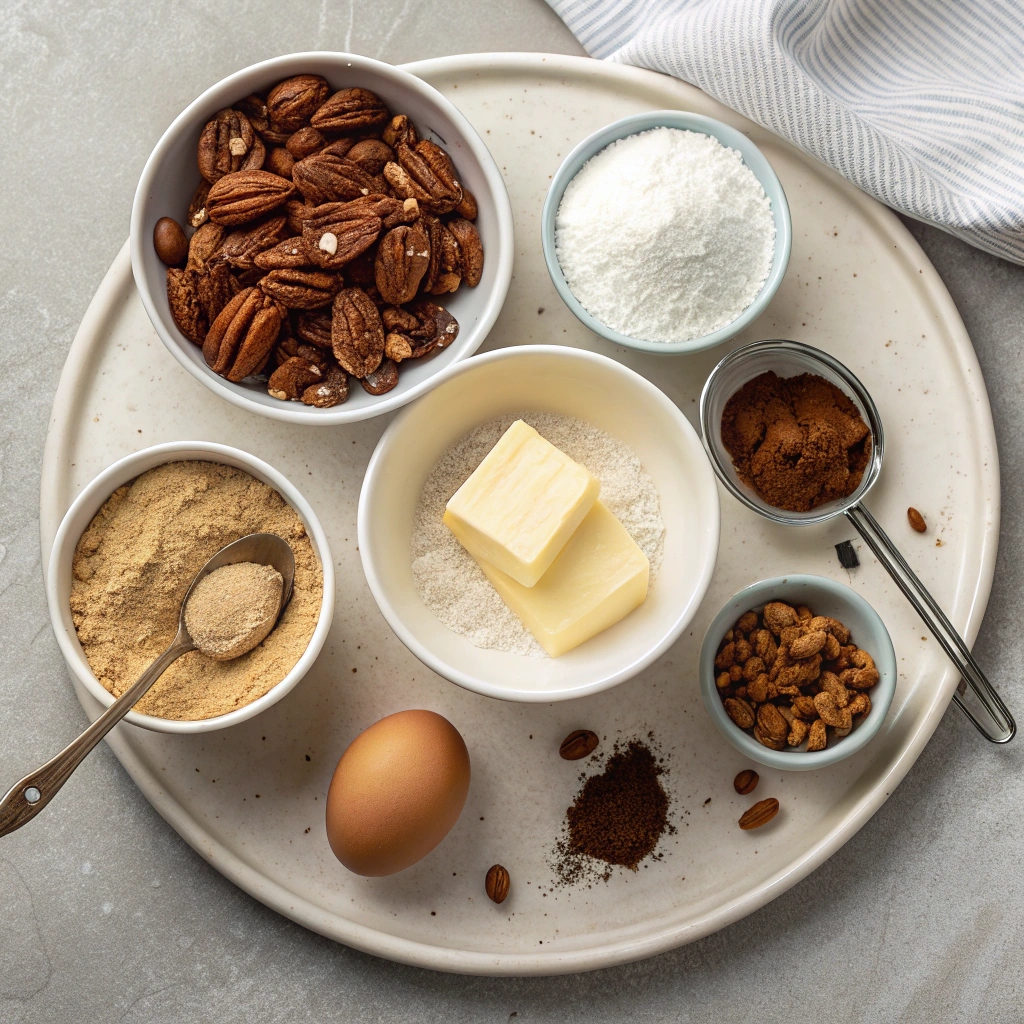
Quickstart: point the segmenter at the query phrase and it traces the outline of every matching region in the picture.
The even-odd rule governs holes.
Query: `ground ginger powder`
[[[119,697],[169,644],[177,631],[180,606],[195,574],[218,549],[250,532],[275,533],[288,541],[296,557],[293,594],[276,627],[257,648],[231,661],[215,661],[194,650],[169,667],[134,709],[142,714],[177,720],[199,720],[225,714],[255,701],[283,679],[305,651],[315,629],[323,597],[323,571],[299,517],[277,491],[240,469],[206,461],[178,461],[156,467],[113,492],[81,536],[74,553],[70,608],[80,643],[94,674],[108,691]]]

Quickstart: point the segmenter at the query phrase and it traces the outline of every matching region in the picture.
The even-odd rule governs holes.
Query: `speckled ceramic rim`
[[[811,575],[792,574],[763,580],[740,591],[722,609],[711,623],[702,643],[699,665],[700,690],[705,706],[719,731],[741,754],[759,763],[773,768],[802,771],[827,767],[863,749],[879,731],[893,701],[897,676],[896,658],[890,636],[882,620],[866,600],[847,586],[827,578]],[[855,642],[873,656],[881,680],[869,693],[873,707],[864,721],[845,738],[821,751],[771,750],[735,725],[726,712],[715,683],[714,661],[721,638],[748,609],[760,610],[770,600],[783,600],[793,604],[803,604],[822,614],[831,614],[848,625],[852,614],[844,617],[843,609],[848,609],[858,620],[853,632]]]
[[[97,475],[76,498],[64,516],[54,538],[46,581],[47,597],[53,631],[70,670],[104,708],[114,703],[114,697],[105,689],[92,672],[79,643],[70,612],[71,563],[79,537],[112,491],[148,470],[170,462],[186,460],[214,461],[241,469],[277,490],[303,521],[323,569],[324,590],[318,622],[306,650],[289,673],[260,698],[228,714],[196,721],[175,721],[129,711],[123,721],[155,732],[190,734],[209,732],[235,725],[252,718],[284,697],[311,668],[324,644],[333,618],[335,589],[333,561],[325,533],[310,505],[290,481],[270,465],[237,448],[200,441],[179,441],[149,447],[119,460]]]
[[[130,225],[130,247],[134,277],[144,306],[158,336],[175,359],[198,381],[222,398],[243,409],[273,419],[319,426],[355,422],[392,412],[431,388],[435,374],[474,353],[482,344],[502,309],[511,279],[514,251],[514,230],[511,206],[501,173],[482,139],[462,113],[433,86],[400,68],[356,54],[329,52],[311,52],[283,55],[237,71],[206,90],[178,115],[162,136],[145,164],[134,199]],[[213,372],[172,321],[165,297],[165,269],[152,251],[151,230],[157,216],[167,211],[159,206],[156,181],[163,164],[183,136],[195,135],[214,112],[293,74],[312,72],[351,78],[353,69],[381,77],[396,94],[409,94],[445,118],[463,138],[460,158],[474,162],[487,187],[476,194],[481,214],[494,220],[493,238],[488,240],[484,278],[479,286],[486,297],[479,310],[461,324],[460,335],[447,351],[432,358],[428,376],[409,385],[400,381],[395,390],[364,405],[350,401],[329,409],[318,409],[299,403],[268,399],[245,385],[231,383]]]
[[[551,280],[565,304],[585,326],[610,341],[629,348],[662,355],[693,353],[719,345],[735,336],[764,312],[774,296],[785,274],[790,257],[792,240],[791,216],[784,190],[772,166],[754,143],[743,133],[717,120],[701,115],[678,110],[660,110],[636,114],[616,121],[587,137],[569,153],[552,179],[543,207],[541,228],[543,253]],[[758,296],[734,321],[710,334],[683,342],[661,343],[636,339],[608,327],[586,310],[573,294],[562,272],[555,250],[555,219],[565,188],[588,160],[614,141],[657,127],[684,129],[713,136],[726,146],[740,151],[745,163],[759,180],[770,201],[776,229],[775,250],[769,274]]]

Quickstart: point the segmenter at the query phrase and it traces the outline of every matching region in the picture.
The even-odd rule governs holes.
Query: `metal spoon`
[[[54,796],[88,754],[131,709],[173,662],[196,647],[185,625],[185,608],[198,582],[215,570],[225,565],[248,562],[273,566],[284,579],[278,618],[291,598],[295,568],[293,551],[286,541],[274,534],[260,533],[246,536],[220,549],[195,576],[182,602],[177,633],[171,644],[142,674],[135,683],[99,716],[80,736],[44,765],[17,782],[0,801],[0,837],[19,828],[38,814]]]

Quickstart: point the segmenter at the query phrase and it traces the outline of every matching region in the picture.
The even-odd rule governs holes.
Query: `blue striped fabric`
[[[883,202],[915,218],[931,222],[982,249],[1017,263],[1024,263],[1024,2],[1020,0],[547,0],[591,55],[672,74],[689,82],[810,153]]]

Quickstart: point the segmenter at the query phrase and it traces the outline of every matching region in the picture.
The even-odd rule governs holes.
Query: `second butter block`
[[[600,481],[585,468],[567,456],[521,419],[514,422],[447,504],[443,522],[475,559],[489,563],[525,587],[534,587],[592,508],[600,491]]]

